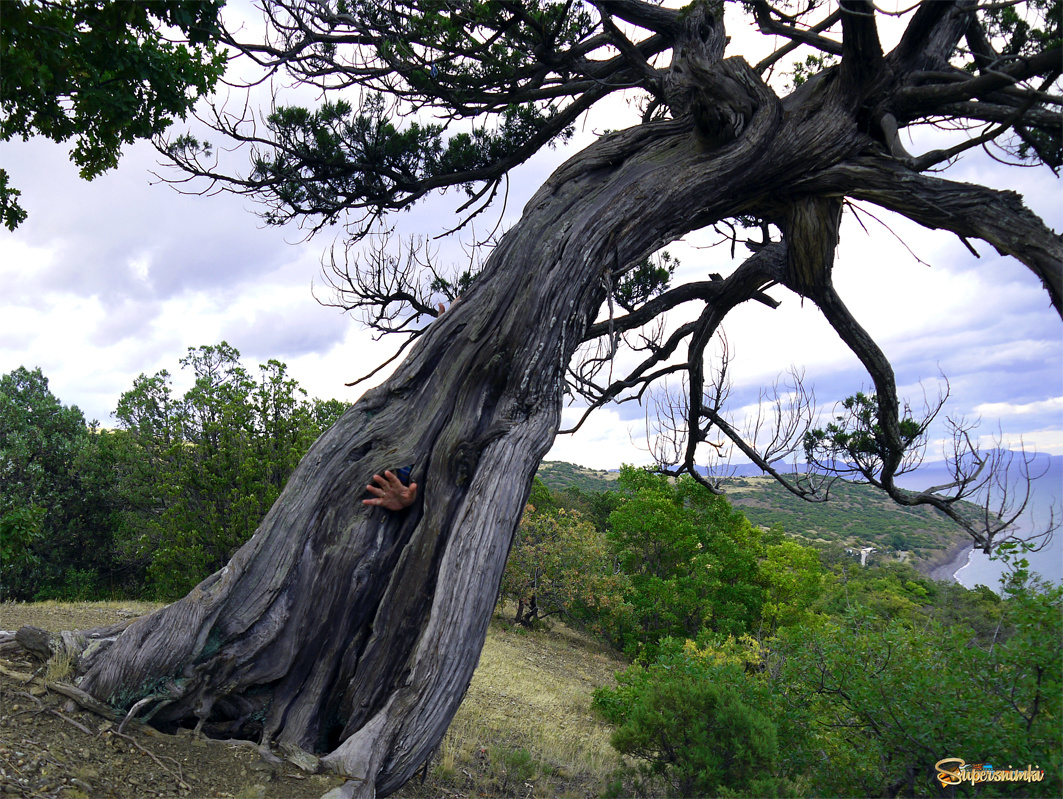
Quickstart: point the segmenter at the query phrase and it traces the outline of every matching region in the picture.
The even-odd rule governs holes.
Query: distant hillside
[[[594,493],[615,490],[615,482],[620,474],[616,471],[596,470],[565,462],[548,461],[541,463],[538,472],[538,476],[552,491],[561,492],[573,485],[585,492]]]
[[[811,503],[797,498],[772,479],[764,476],[735,476],[722,481],[728,498],[734,506],[741,509],[753,524],[766,528],[778,525],[788,534],[812,544],[842,548],[874,547],[881,555],[889,552],[891,558],[905,551],[921,572],[929,573],[930,568],[950,558],[968,539],[949,519],[928,508],[905,508],[897,505],[879,491],[869,486],[838,480],[832,489],[829,502]],[[564,462],[543,462],[537,474],[551,490],[561,492],[573,485],[586,493],[614,490],[618,472],[592,469]]]
[[[752,523],[764,527],[781,526],[786,533],[811,542],[827,543],[856,548],[871,546],[881,551],[911,551],[915,557],[922,559],[933,558],[939,551],[951,549],[967,537],[950,520],[930,508],[908,508],[897,505],[881,492],[870,486],[839,480],[833,485],[828,502],[811,503],[796,497],[769,476],[729,478],[723,481],[723,486],[733,506],[741,509]]]

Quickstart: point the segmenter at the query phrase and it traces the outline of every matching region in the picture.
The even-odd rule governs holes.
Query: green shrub
[[[766,593],[759,579],[758,559],[765,553],[758,531],[722,497],[715,495],[686,476],[675,481],[650,471],[624,466],[619,477],[620,502],[609,518],[612,529],[608,534],[619,571],[627,577],[622,604],[613,606],[603,620],[604,631],[612,643],[630,657],[652,662],[658,651],[658,642],[667,637],[694,638],[704,630],[735,637],[754,630],[760,619]]]
[[[618,676],[618,687],[595,692],[595,707],[617,727],[611,743],[622,754],[639,760],[635,767],[627,769],[629,777],[635,775],[639,789],[652,790],[661,785],[669,796],[775,796],[792,794],[792,785],[775,774],[779,751],[777,726],[756,706],[764,701],[757,683],[746,675],[732,642],[731,651],[713,655],[689,642],[666,640],[658,660],[647,668],[636,664]]]

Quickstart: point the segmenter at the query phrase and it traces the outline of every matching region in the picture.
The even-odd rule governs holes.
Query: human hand
[[[397,511],[407,507],[416,500],[417,492],[417,484],[411,482],[409,486],[404,485],[398,477],[388,469],[383,475],[374,475],[373,479],[375,484],[369,484],[366,489],[375,496],[372,498],[363,500],[363,504],[373,506],[379,506],[392,511]]]

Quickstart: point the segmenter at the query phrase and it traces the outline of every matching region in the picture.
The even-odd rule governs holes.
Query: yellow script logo
[[[954,785],[967,781],[973,784],[983,782],[1038,782],[1043,780],[1045,771],[1037,767],[1028,766],[1024,769],[1014,769],[1010,766],[1006,769],[996,769],[989,763],[967,764],[962,758],[946,758],[936,762],[937,777],[943,787]]]

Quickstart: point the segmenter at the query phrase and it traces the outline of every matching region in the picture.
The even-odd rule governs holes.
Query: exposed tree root
[[[128,723],[138,727],[146,724],[155,711],[167,703],[167,699],[161,702],[141,719],[136,718],[137,712],[160,697],[148,697],[136,703],[122,719],[110,707],[70,684],[57,681],[49,681],[38,674],[17,671],[0,664],[0,673],[23,684],[50,690],[67,697],[84,709],[113,722],[120,722],[117,728],[109,728],[110,732],[146,754],[183,786],[184,782],[179,765],[174,761],[177,771],[173,771],[165,766],[155,754],[141,746],[134,738],[123,732]],[[276,767],[288,762],[309,774],[318,774],[322,770],[320,758],[291,744],[281,743],[279,756],[266,745],[243,739],[213,739],[201,734],[193,734],[197,739],[207,744],[247,748],[259,755],[264,761]],[[49,710],[53,715],[70,724],[86,735],[95,736],[93,732],[82,724],[55,710]],[[42,707],[40,700],[28,692],[19,692]]]
[[[117,721],[118,717],[110,707],[70,684],[54,681],[48,681],[39,675],[22,673],[12,670],[0,665],[0,673],[20,681],[24,684],[36,684],[72,699],[83,708],[112,721]]]

